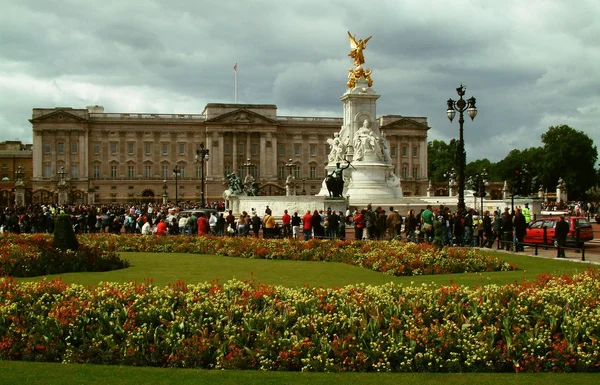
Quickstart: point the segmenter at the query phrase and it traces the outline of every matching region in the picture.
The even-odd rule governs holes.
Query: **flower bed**
[[[389,241],[339,241],[317,240],[304,241],[287,239],[281,240],[270,240],[248,237],[205,237],[191,236],[151,237],[106,235],[80,236],[80,242],[100,247],[114,248],[120,251],[143,252],[176,252],[223,255],[231,257],[269,259],[342,262],[397,276],[515,270],[516,266],[508,263],[499,258],[482,254],[472,248],[436,248],[429,245]]]
[[[0,276],[27,277],[70,272],[101,271],[108,271],[128,267],[130,262],[120,259],[114,248],[106,247],[101,248],[85,242],[75,251],[69,250],[62,250],[52,246],[52,236],[37,234],[35,235],[6,235],[0,238]]]
[[[338,288],[288,288],[236,281],[190,285],[178,284],[164,288],[143,284],[125,284],[107,283],[94,287],[67,285],[58,280],[50,282],[17,283],[9,279],[0,279],[0,359],[152,366],[274,370],[442,372],[476,371],[483,372],[515,371],[537,372],[600,371],[600,282],[598,272],[590,270],[572,277],[546,276],[533,283],[473,288],[455,285],[438,287],[431,285],[408,287],[391,284],[375,287],[361,285]]]

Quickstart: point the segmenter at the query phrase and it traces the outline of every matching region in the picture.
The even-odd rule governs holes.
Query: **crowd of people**
[[[453,211],[446,206],[433,207],[429,205],[416,214],[414,208],[407,211],[405,218],[391,206],[388,211],[381,207],[372,208],[370,204],[364,209],[344,212],[332,210],[307,210],[301,217],[297,211],[291,214],[286,210],[277,221],[268,205],[261,215],[254,207],[249,214],[245,211],[236,216],[231,210],[225,211],[223,205],[215,202],[212,210],[205,210],[190,204],[177,207],[168,204],[108,205],[80,205],[74,206],[38,205],[16,208],[4,208],[0,214],[0,231],[5,232],[28,233],[53,232],[54,218],[59,213],[70,215],[75,233],[91,233],[183,235],[249,236],[269,238],[322,239],[346,239],[347,228],[353,228],[354,239],[393,239],[411,242],[426,242],[441,246],[491,247],[494,243],[507,249],[522,250],[522,242],[532,215],[527,203],[523,208],[517,206],[513,214],[507,209],[477,213],[472,209]],[[586,212],[594,210],[586,206]]]

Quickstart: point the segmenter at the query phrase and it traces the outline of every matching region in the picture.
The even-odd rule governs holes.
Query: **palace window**
[[[100,166],[96,165],[94,165],[93,168],[93,179],[99,179],[100,177]]]
[[[282,180],[287,178],[286,173],[286,167],[284,166],[279,166],[278,169],[278,179]]]
[[[418,157],[418,148],[417,146],[413,146],[412,149],[412,156],[414,157]]]
[[[76,154],[78,153],[78,144],[77,142],[73,142],[72,144],[71,142],[71,153]]]
[[[245,144],[243,143],[238,143],[238,154],[245,155]]]
[[[169,151],[168,153],[168,144],[166,143],[162,143],[162,149],[161,153],[164,155],[168,155]]]
[[[295,144],[294,147],[294,153],[296,157],[297,155],[297,157],[301,155],[301,148],[299,144]]]
[[[397,155],[397,147],[395,146],[391,146],[390,152],[391,156],[392,157],[396,157]]]
[[[111,168],[111,177],[112,179],[116,179],[117,177],[117,167],[116,165],[112,165]]]
[[[135,166],[131,165],[130,165],[128,167],[128,178],[130,179],[134,179],[135,175]]]
[[[231,173],[231,165],[225,165],[224,168],[224,174],[227,175]]]
[[[419,168],[418,166],[414,166],[412,170],[412,175],[414,179],[415,177],[415,179],[419,177]]]
[[[259,151],[259,147],[257,143],[252,143],[252,145],[251,149],[252,155],[258,155]]]
[[[316,167],[315,166],[311,166],[310,169],[310,178],[312,179],[316,179],[317,177],[316,171]]]
[[[93,153],[97,155],[100,154],[100,144],[98,143],[93,143]]]
[[[64,143],[60,142],[62,143],[57,143],[57,150],[58,154],[63,154],[64,152]]]
[[[202,167],[200,166],[196,166],[195,171],[195,178],[200,179],[202,179]]]
[[[111,154],[116,154],[118,149],[117,144],[117,142],[111,142],[110,145],[110,150]]]
[[[278,146],[278,155],[283,157],[284,155],[285,157],[285,144],[283,143],[279,143]]]
[[[145,168],[145,178],[149,179],[152,178],[152,166],[150,165],[146,165]]]
[[[78,166],[76,165],[72,165],[71,168],[71,178],[78,178]]]
[[[408,179],[408,167],[407,165],[403,165],[402,168],[402,173],[401,171],[402,179]]]
[[[224,154],[226,155],[230,155],[231,153],[231,148],[230,143],[224,143]]]
[[[180,166],[179,169],[179,177],[177,178],[181,179],[185,178],[185,166]]]
[[[152,151],[152,143],[145,143],[145,153],[146,155],[150,155]]]
[[[44,153],[48,154],[49,153],[51,152],[51,147],[49,143],[45,143],[47,144],[44,144]]]
[[[315,144],[311,144],[310,147],[310,155],[311,157],[315,157],[317,154],[317,148]]]
[[[49,165],[44,165],[43,168],[43,177],[51,177],[51,166]]]
[[[297,165],[294,170],[294,176],[296,179],[300,179],[300,166]]]
[[[406,146],[402,146],[402,157],[407,157],[408,155],[408,147]]]
[[[128,154],[133,155],[135,150],[135,143],[133,142],[129,142],[127,143],[128,149]]]
[[[162,175],[163,179],[167,179],[169,176],[169,166],[163,165],[162,168]]]
[[[182,155],[186,154],[185,153],[185,143],[179,143],[178,146],[179,150],[179,154]]]

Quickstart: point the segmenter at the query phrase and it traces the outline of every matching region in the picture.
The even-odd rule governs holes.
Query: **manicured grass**
[[[297,287],[305,285],[329,287],[363,283],[369,285],[379,285],[391,282],[410,284],[432,283],[445,284],[457,283],[467,285],[505,284],[525,280],[532,280],[541,274],[547,273],[571,275],[595,265],[577,263],[561,260],[537,258],[522,254],[512,254],[488,252],[519,266],[519,270],[507,272],[498,272],[396,277],[369,270],[340,263],[324,262],[289,261],[234,258],[210,255],[155,253],[120,253],[131,262],[131,268],[106,272],[60,274],[64,282],[86,285],[94,285],[104,281],[124,282],[133,281],[142,282],[147,279],[152,279],[155,284],[160,286],[181,281],[188,283],[195,283],[215,280],[224,281],[235,278],[241,280],[253,279],[261,283]],[[19,280],[28,281],[40,280],[41,276]],[[45,278],[52,279],[59,275],[52,275]]]
[[[329,385],[338,383],[370,385],[400,384],[407,385],[423,385],[443,383],[447,385],[498,384],[524,385],[535,384],[553,385],[576,384],[592,384],[598,381],[598,374],[496,374],[492,373],[480,374],[385,373],[303,373],[281,372],[231,371],[209,371],[205,370],[146,368],[117,366],[56,364],[0,361],[0,384],[96,384],[100,385],[153,384],[259,384],[263,385],[276,384],[318,384]]]

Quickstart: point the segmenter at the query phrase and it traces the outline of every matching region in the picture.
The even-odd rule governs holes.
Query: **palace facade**
[[[199,202],[203,191],[202,179],[207,202],[222,200],[226,174],[235,173],[240,177],[251,174],[259,184],[259,195],[285,195],[285,179],[290,172],[296,177],[297,193],[317,194],[326,175],[325,167],[329,150],[327,139],[340,130],[343,118],[277,116],[276,105],[252,104],[224,104],[210,103],[201,114],[169,114],[107,113],[102,106],[90,106],[82,110],[69,107],[34,108],[30,121],[33,128],[33,147],[31,185],[33,203],[55,203],[59,181],[67,181],[70,204],[108,203],[162,201],[164,195],[169,202],[180,201]],[[404,196],[425,195],[428,184],[427,165],[427,117],[380,116],[377,123],[390,143],[390,152],[396,174],[400,177]],[[211,152],[204,165],[195,156],[202,145]],[[173,170],[177,166],[180,173],[175,177]]]

